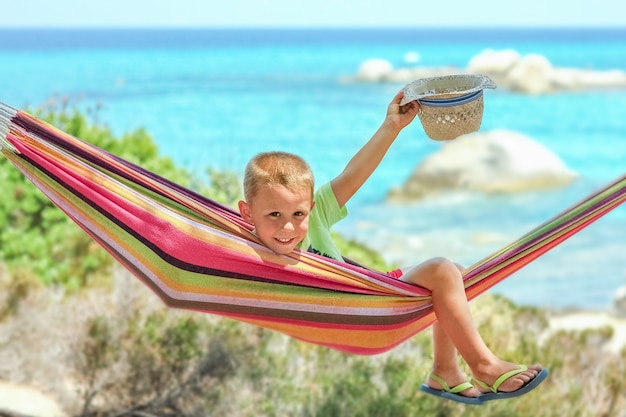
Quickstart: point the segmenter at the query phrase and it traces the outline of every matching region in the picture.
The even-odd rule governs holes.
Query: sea
[[[116,135],[143,128],[152,135],[163,155],[171,157],[177,164],[202,175],[209,168],[233,171],[240,175],[248,159],[259,151],[283,150],[303,155],[314,169],[318,184],[333,178],[382,123],[388,102],[405,84],[347,82],[368,59],[385,59],[398,69],[412,66],[466,68],[471,58],[488,49],[541,54],[556,67],[626,71],[626,28],[397,28],[47,29],[0,29],[0,101],[25,110],[48,106],[73,106],[95,113],[98,122],[111,128]],[[500,89],[486,91],[482,131],[506,129],[527,135],[558,155],[580,177],[572,185],[556,190],[500,195],[450,193],[407,204],[388,203],[385,196],[391,189],[402,185],[422,160],[444,146],[427,138],[418,120],[403,130],[378,170],[349,204],[349,217],[337,225],[335,230],[380,252],[389,262],[399,265],[413,265],[434,256],[445,256],[469,267],[626,172],[626,90],[571,91],[534,96]],[[626,207],[620,207],[491,289],[519,304],[556,309],[611,310],[617,290],[626,284]]]

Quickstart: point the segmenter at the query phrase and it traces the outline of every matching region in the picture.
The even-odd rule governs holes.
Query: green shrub
[[[220,384],[233,375],[235,368],[231,355],[206,322],[194,318],[187,314],[174,314],[163,309],[146,315],[138,308],[131,317],[121,320],[114,317],[97,316],[87,322],[87,334],[77,346],[73,365],[81,397],[81,417],[94,416],[131,416],[135,415],[176,416],[182,415],[201,416],[208,409],[215,408],[222,399]]]
[[[76,289],[108,279],[112,258],[94,241],[57,208],[19,171],[13,168],[5,158],[0,158],[0,199],[3,203],[0,207],[0,260],[11,269],[29,270],[46,284],[60,284],[69,289]],[[176,167],[171,159],[159,155],[157,146],[146,130],[141,129],[125,134],[120,138],[115,138],[110,129],[95,123],[95,115],[88,116],[75,109],[49,109],[33,111],[38,117],[66,132],[113,153],[184,186],[192,188],[201,193],[220,200],[226,204],[232,204],[238,197],[237,177],[233,174],[209,171],[208,185],[197,177],[183,169]]]

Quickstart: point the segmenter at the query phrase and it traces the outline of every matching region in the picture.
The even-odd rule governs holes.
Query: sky
[[[45,27],[269,27],[486,27],[530,27],[534,26],[551,27],[603,26],[626,27],[626,2],[622,0],[526,0],[517,2],[504,0],[312,0],[305,1],[291,0],[106,0],[100,1],[78,0],[28,0],[3,2],[0,15],[0,28]]]

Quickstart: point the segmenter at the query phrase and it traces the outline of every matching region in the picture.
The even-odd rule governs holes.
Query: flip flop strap
[[[429,375],[429,378],[434,380],[441,386],[443,391],[451,393],[456,394],[468,389],[473,388],[473,385],[469,382],[465,382],[455,386],[451,388],[445,381],[444,379],[435,374],[431,372]]]
[[[523,372],[528,369],[526,365],[520,365],[519,369],[512,370],[503,374],[496,380],[492,386],[491,386],[486,383],[476,379],[473,379],[473,382],[478,385],[493,392],[493,393],[497,393],[500,385],[510,378]]]

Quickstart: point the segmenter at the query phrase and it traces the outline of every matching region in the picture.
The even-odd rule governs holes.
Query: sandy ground
[[[12,413],[31,417],[64,417],[65,415],[54,400],[35,389],[27,386],[11,384],[0,381],[0,412]]]
[[[560,330],[572,331],[605,327],[609,326],[613,328],[614,333],[612,338],[605,346],[606,350],[616,353],[626,346],[626,317],[619,317],[607,312],[600,312],[583,311],[579,312],[558,313],[553,315],[550,319],[549,327],[546,332],[552,332]]]

